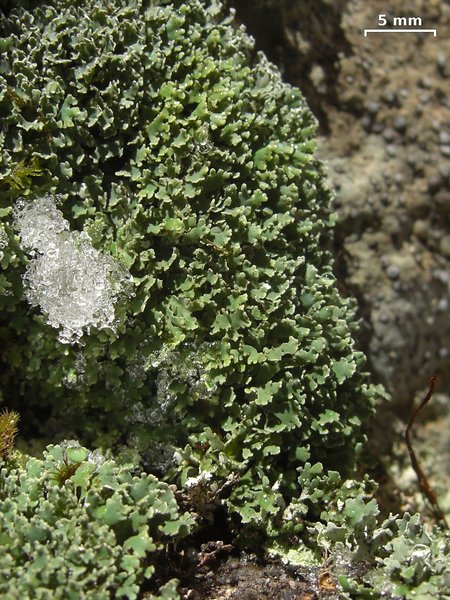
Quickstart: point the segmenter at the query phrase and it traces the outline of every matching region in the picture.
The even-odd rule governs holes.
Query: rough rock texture
[[[414,392],[424,386],[432,373],[438,371],[448,380],[448,365],[450,353],[449,284],[450,197],[448,188],[450,173],[450,108],[448,94],[450,67],[450,41],[423,34],[375,34],[363,39],[360,31],[377,23],[377,8],[352,2],[343,22],[346,35],[353,47],[353,55],[342,59],[338,87],[344,105],[330,110],[330,135],[322,145],[322,155],[329,159],[331,178],[337,189],[337,208],[340,214],[338,239],[345,253],[341,265],[347,269],[347,284],[360,300],[360,306],[368,321],[367,350],[373,370],[389,388],[396,402],[402,404],[410,402]],[[450,21],[450,6],[441,3],[416,2],[410,13],[424,16],[424,27],[436,27],[442,35]],[[403,14],[401,2],[393,2],[393,14]]]
[[[413,401],[417,405],[432,373],[438,373],[438,392],[448,393],[450,382],[450,255],[448,246],[450,230],[450,104],[448,95],[450,71],[450,40],[445,35],[450,22],[450,7],[446,2],[418,2],[408,3],[408,12],[400,1],[390,5],[392,15],[422,15],[424,28],[437,28],[438,38],[425,34],[377,34],[364,38],[361,33],[364,28],[376,27],[379,8],[362,2],[351,2],[342,17],[342,28],[352,49],[351,54],[341,58],[337,85],[338,105],[323,98],[331,131],[320,142],[321,155],[328,160],[330,177],[337,191],[335,205],[340,217],[337,231],[336,248],[341,257],[338,265],[340,278],[344,278],[350,292],[358,297],[363,326],[361,338],[372,372],[391,392],[393,409],[401,420],[392,419],[388,406],[379,413],[375,454],[386,443],[387,456],[384,462],[389,475],[386,480],[396,500],[394,506],[427,514],[427,505],[418,489],[416,476],[410,464],[403,438],[404,422],[409,416]],[[450,445],[447,431],[449,396],[442,395],[432,400],[433,407],[418,420],[416,442],[418,454],[446,513],[450,512],[449,483]],[[394,453],[390,454],[386,430],[393,428]]]
[[[222,564],[214,571],[205,569],[197,574],[195,588],[186,588],[181,590],[183,600],[319,600],[340,600],[336,582],[327,569],[318,567],[304,568],[287,568],[275,563],[270,563],[263,564],[254,557],[249,556],[238,560],[232,557]]]

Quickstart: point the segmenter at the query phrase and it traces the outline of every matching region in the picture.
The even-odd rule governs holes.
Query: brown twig
[[[419,486],[422,492],[432,505],[435,516],[442,521],[446,529],[448,529],[448,524],[445,516],[438,503],[436,494],[430,485],[424,472],[417,458],[413,449],[410,433],[415,420],[418,415],[430,400],[433,394],[436,381],[436,375],[433,375],[430,381],[429,390],[418,406],[413,412],[405,431],[405,440],[408,450],[412,466],[417,475]]]

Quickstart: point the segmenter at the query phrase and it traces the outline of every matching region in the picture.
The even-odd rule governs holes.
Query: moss
[[[17,424],[18,424],[20,417],[17,412],[4,409],[0,411],[0,457],[4,460],[10,459],[14,449],[14,443],[18,430]]]

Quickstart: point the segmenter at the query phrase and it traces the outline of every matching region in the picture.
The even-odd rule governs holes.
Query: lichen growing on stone
[[[1,224],[0,329],[3,345],[0,380],[8,406],[21,409],[28,436],[78,435],[82,442],[128,452],[153,475],[133,476],[131,468],[95,459],[75,443],[48,447],[43,459],[31,458],[24,465],[3,465],[0,486],[0,591],[23,597],[37,589],[78,597],[88,589],[99,596],[135,597],[144,578],[151,576],[155,547],[190,532],[193,518],[179,509],[178,499],[197,510],[210,526],[221,508],[236,546],[269,550],[289,558],[296,552],[320,563],[322,548],[345,558],[341,585],[348,597],[364,597],[364,580],[351,581],[353,565],[365,553],[392,582],[417,576],[398,556],[406,534],[408,548],[434,543],[410,526],[385,522],[378,537],[378,511],[370,484],[349,480],[364,439],[364,426],[378,394],[364,372],[364,356],[354,347],[355,304],[338,293],[329,241],[334,221],[320,163],[315,158],[315,122],[299,90],[288,86],[216,0],[141,2],[137,0],[45,0],[34,8],[17,8],[0,17],[0,151],[0,220]],[[440,537],[434,549],[440,563],[419,582],[443,588],[440,566],[445,544]],[[116,303],[125,275],[115,270],[120,263],[133,279],[134,295]],[[161,592],[174,599],[176,583],[169,582]],[[179,485],[176,500],[169,482]],[[83,345],[61,344],[82,338]],[[89,550],[80,557],[80,543]]]
[[[353,302],[340,296],[334,276],[329,237],[335,218],[330,213],[331,194],[315,156],[315,122],[299,90],[285,84],[241,28],[236,29],[218,1],[142,3],[120,0],[113,6],[105,1],[49,0],[30,10],[14,10],[1,20],[0,117],[4,124],[0,145],[5,158],[1,174],[4,179],[28,156],[36,157],[48,177],[32,177],[23,198],[33,206],[19,216],[18,230],[10,211],[18,191],[3,185],[1,218],[15,243],[5,249],[5,284],[14,292],[0,298],[5,346],[3,384],[25,420],[47,434],[46,425],[35,421],[35,414],[51,414],[55,433],[76,431],[85,444],[116,445],[125,441],[137,448],[147,468],[181,484],[207,471],[217,489],[232,476],[233,487],[223,499],[231,523],[246,530],[241,543],[252,544],[253,535],[278,537],[283,514],[298,497],[299,478],[307,464],[324,466],[317,487],[326,486],[328,470],[351,471],[364,438],[362,425],[373,409],[375,392],[364,373],[364,356],[356,350],[352,335],[355,325]],[[19,245],[26,242],[19,219],[49,211],[66,268],[103,283],[99,315],[96,291],[82,282],[75,295],[55,281],[62,281],[58,264],[34,242],[38,254],[30,265]],[[111,295],[101,257],[108,256],[124,265],[133,277],[135,296],[115,307],[118,323],[114,332],[97,325],[112,324]],[[60,344],[46,317],[29,311],[26,294],[70,337],[84,331],[81,362],[79,349]],[[175,459],[164,472],[154,448],[169,447]],[[134,419],[155,409],[159,419]],[[186,369],[196,348],[196,362],[201,368]],[[60,196],[59,208],[49,207],[49,197]],[[148,359],[152,356],[165,356],[165,363]],[[317,518],[313,504],[307,516]],[[41,286],[45,270],[49,285]]]

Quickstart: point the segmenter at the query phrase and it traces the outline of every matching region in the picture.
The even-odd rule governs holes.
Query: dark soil
[[[328,571],[322,571],[318,568],[302,569],[287,569],[281,565],[273,563],[262,564],[252,558],[231,558],[214,570],[208,570],[197,574],[197,584],[194,589],[190,588],[182,590],[182,600],[334,600],[338,600],[338,596],[336,584]]]

